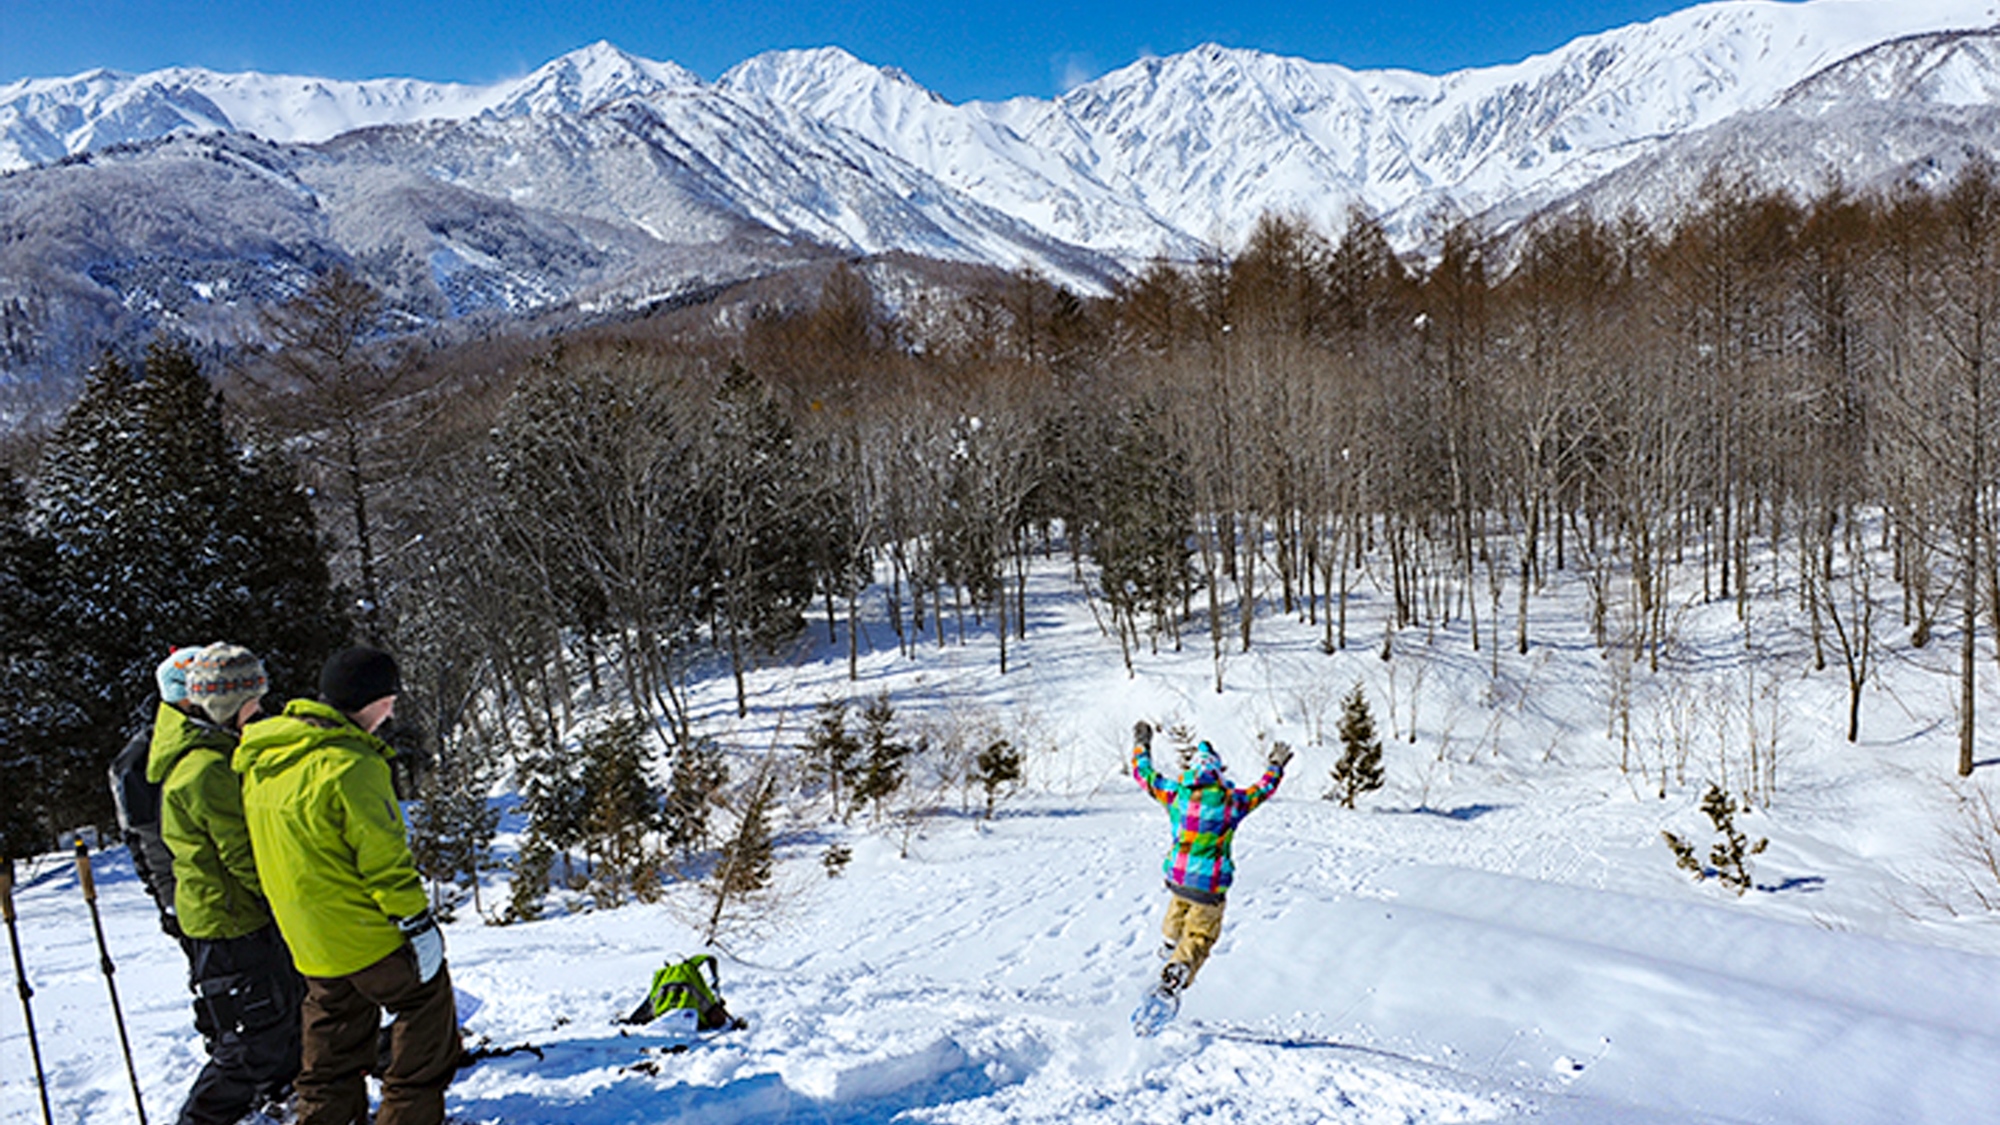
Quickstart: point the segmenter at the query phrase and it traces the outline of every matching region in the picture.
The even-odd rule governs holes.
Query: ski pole
[[[0,913],[8,933],[19,995],[22,1005],[45,1125],[53,1125],[52,1113],[48,1097],[47,1086],[32,1015],[31,999],[33,991],[26,978],[16,924],[16,915],[12,896],[13,876],[13,863],[11,858],[0,858]]]
[[[115,967],[110,956],[101,923],[91,866],[86,843],[80,837],[75,844],[76,864],[83,893],[89,908],[101,959],[100,963],[111,998],[116,1026],[133,1092],[140,1125],[147,1125],[147,1121],[132,1054],[115,983]]]

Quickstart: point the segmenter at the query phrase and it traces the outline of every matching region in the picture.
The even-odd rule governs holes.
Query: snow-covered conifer
[[[1338,800],[1343,807],[1353,808],[1359,795],[1382,787],[1385,781],[1381,742],[1362,687],[1358,683],[1344,700],[1342,718],[1337,730],[1344,750],[1332,770],[1333,788],[1325,795],[1328,800]]]

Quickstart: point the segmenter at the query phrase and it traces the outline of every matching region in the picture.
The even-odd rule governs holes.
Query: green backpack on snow
[[[670,961],[654,973],[647,997],[620,1022],[642,1026],[664,1018],[681,1025],[684,1031],[708,1031],[746,1026],[728,1012],[719,993],[719,975],[715,957],[703,954],[678,962]]]

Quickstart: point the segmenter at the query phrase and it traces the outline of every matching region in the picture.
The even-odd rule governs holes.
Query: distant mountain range
[[[1422,248],[1442,216],[1475,216],[1497,231],[1558,204],[1666,216],[1719,164],[1767,185],[1812,192],[1835,179],[1857,188],[1908,176],[1939,181],[1975,155],[2000,152],[2000,0],[1813,0],[1713,3],[1583,39],[1519,63],[1440,76],[1347,68],[1214,45],[1138,62],[1055,98],[951,104],[901,74],[832,48],[760,54],[708,83],[673,63],[639,59],[602,42],[558,58],[523,78],[482,88],[403,79],[353,82],[179,68],[135,76],[103,71],[0,87],[0,236],[0,363],[15,376],[70,363],[102,338],[168,324],[198,336],[235,339],[254,304],[288,295],[323,265],[343,262],[378,283],[417,324],[486,317],[618,313],[828,257],[904,253],[1004,269],[1033,268],[1066,285],[1097,292],[1149,260],[1233,248],[1262,213],[1294,213],[1336,233],[1356,205],[1382,217],[1399,247]]]

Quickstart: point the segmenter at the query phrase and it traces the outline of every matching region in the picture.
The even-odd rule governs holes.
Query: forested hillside
[[[168,548],[111,538],[109,528],[214,526],[224,511],[156,466],[162,433],[227,428],[167,465],[244,473],[312,503],[347,626],[406,655],[414,699],[407,738],[497,779],[579,738],[578,691],[620,700],[670,733],[669,773],[704,739],[686,706],[690,680],[719,672],[737,683],[811,628],[860,646],[857,599],[880,574],[896,645],[979,645],[1004,677],[1011,647],[1036,628],[1021,600],[1026,559],[1064,553],[1123,650],[1186,645],[1213,653],[1216,686],[1275,614],[1311,622],[1326,648],[1395,651],[1405,633],[1456,624],[1495,666],[1533,651],[1552,611],[1537,596],[1556,571],[1587,580],[1591,637],[1606,657],[1650,671],[1686,658],[1676,624],[1686,606],[1791,590],[1809,620],[1812,664],[1845,672],[1852,730],[1883,652],[1949,645],[1960,681],[1955,770],[1970,773],[1980,753],[1974,684],[2000,616],[1996,316],[2000,316],[2000,180],[1978,162],[1942,191],[1792,200],[1711,180],[1699,206],[1668,228],[1555,218],[1501,256],[1475,227],[1454,227],[1433,262],[1400,259],[1365,213],[1336,233],[1269,216],[1234,258],[1151,270],[1107,299],[1082,299],[1029,274],[965,295],[876,289],[868,259],[833,269],[813,297],[719,320],[702,308],[540,341],[501,340],[443,353],[385,335],[380,295],[337,272],[265,318],[279,349],[209,375],[226,388],[226,414],[159,418],[145,402],[188,355],[159,342],[137,381],[109,359],[55,434],[11,443],[4,596],[12,693],[4,702],[11,847],[110,816],[100,773],[144,695],[144,648],[247,634],[203,607],[222,588],[294,625],[322,611],[276,590],[230,550],[198,551],[159,577],[140,577]],[[1347,600],[1364,587],[1394,599],[1386,634],[1349,630]],[[293,532],[250,555],[316,565]],[[268,505],[242,534],[276,535]]]

